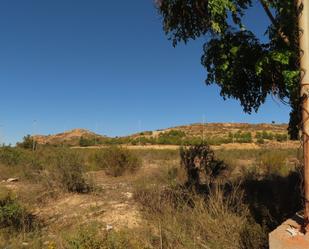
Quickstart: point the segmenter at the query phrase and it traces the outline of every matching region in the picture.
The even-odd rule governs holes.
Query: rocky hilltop
[[[90,139],[100,138],[105,136],[100,135],[88,130],[78,128],[80,129],[75,129],[56,134],[52,135],[37,135],[33,136],[36,142],[40,144],[49,144],[54,145],[61,144],[74,145],[78,145],[81,138]]]

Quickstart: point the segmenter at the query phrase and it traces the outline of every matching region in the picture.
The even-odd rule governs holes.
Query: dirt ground
[[[137,207],[133,199],[133,194],[132,183],[135,178],[129,177],[123,177],[115,178],[107,176],[103,171],[98,171],[89,173],[88,174],[91,179],[95,184],[97,190],[89,194],[80,194],[64,193],[55,198],[39,204],[34,207],[33,213],[44,225],[44,229],[48,234],[52,234],[64,228],[79,224],[87,223],[93,221],[97,221],[104,224],[108,227],[112,228],[116,230],[123,228],[136,228],[141,222],[141,216]],[[21,193],[25,187],[25,184],[21,182],[14,182],[10,183],[2,183],[0,184],[18,193]],[[36,186],[26,186],[29,191],[33,190]]]
[[[128,175],[117,177],[112,177],[105,174],[104,171],[97,171],[87,172],[86,175],[89,180],[95,187],[95,191],[85,194],[78,194],[63,192],[54,197],[44,197],[49,193],[45,193],[42,186],[24,182],[21,180],[9,183],[4,181],[0,183],[3,186],[11,190],[21,198],[23,203],[27,203],[31,204],[30,209],[37,219],[43,223],[43,231],[50,237],[56,237],[61,230],[94,221],[103,224],[104,229],[110,229],[119,230],[129,228],[129,229],[138,228],[143,222],[139,208],[133,197],[134,185],[138,180],[157,173],[161,171],[160,167],[166,167],[166,161],[158,160],[152,160],[150,161],[144,161],[141,169],[133,175]]]

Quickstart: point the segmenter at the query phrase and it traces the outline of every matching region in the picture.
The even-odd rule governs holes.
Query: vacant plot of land
[[[0,248],[23,248],[194,248],[224,248],[229,242],[224,239],[224,229],[220,232],[215,228],[222,221],[212,212],[216,210],[228,220],[227,224],[237,223],[241,228],[232,230],[235,240],[230,248],[250,248],[245,246],[240,247],[240,243],[251,243],[252,241],[243,242],[242,234],[246,233],[244,229],[255,229],[257,244],[261,246],[264,242],[268,227],[262,225],[265,219],[280,221],[278,215],[267,202],[261,204],[262,213],[268,210],[267,217],[254,215],[260,211],[250,207],[250,200],[235,200],[228,204],[221,200],[218,191],[211,201],[204,204],[204,197],[193,196],[183,188],[187,178],[185,170],[180,164],[179,150],[173,147],[163,148],[153,147],[134,147],[134,150],[124,151],[116,151],[122,160],[108,161],[116,166],[128,163],[134,157],[139,158],[140,167],[133,171],[125,171],[117,177],[110,175],[105,167],[105,158],[100,157],[102,149],[75,149],[64,152],[69,154],[74,153],[73,157],[68,156],[58,149],[44,149],[34,152],[11,148],[0,148],[0,193],[9,193],[11,200],[0,205]],[[260,188],[259,182],[266,181],[266,185],[273,181],[277,184],[283,184],[285,180],[297,167],[299,154],[298,149],[265,149],[248,147],[241,149],[237,147],[223,148],[217,147],[215,155],[218,160],[224,160],[229,166],[229,178],[226,183],[232,180],[250,182],[248,186]],[[20,222],[4,215],[7,207],[12,208],[11,212],[16,212],[16,205],[10,205],[14,202],[24,208],[22,212],[31,214],[34,228],[24,226],[25,221],[22,217]],[[60,174],[65,174],[66,179],[71,179],[72,182],[59,182]],[[199,203],[195,208],[187,203],[192,197],[192,201]],[[73,181],[78,181],[78,185],[72,187]],[[4,194],[0,194],[0,198],[7,200]],[[239,196],[245,196],[245,188]],[[76,154],[81,159],[75,160]],[[18,178],[11,181],[7,178]],[[241,205],[236,208],[230,205]],[[88,184],[81,188],[80,184]],[[258,194],[255,201],[259,200]],[[82,167],[80,171],[75,169]],[[289,215],[288,211],[283,215]],[[179,207],[177,202],[182,203]],[[239,207],[242,211],[238,212]]]

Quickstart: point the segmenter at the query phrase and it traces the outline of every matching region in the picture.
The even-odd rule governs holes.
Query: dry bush
[[[85,179],[84,174],[85,167],[83,161],[77,153],[67,150],[63,150],[58,152],[55,156],[53,160],[51,172],[52,179],[61,185],[61,187],[65,189],[70,192],[74,192],[83,193],[89,192],[91,190]]]
[[[64,148],[59,149],[57,148],[52,149],[46,149],[40,150],[32,154],[31,161],[25,165],[29,165],[25,172],[26,179],[31,181],[31,183],[35,183],[43,186],[44,192],[56,192],[62,190],[70,192],[86,193],[91,190],[84,176],[85,170],[85,164],[84,160],[80,156],[80,154],[72,150]]]
[[[206,198],[183,189],[179,188],[169,188],[151,184],[143,187],[137,188],[134,194],[135,199],[140,203],[145,217],[153,227],[153,236],[158,238],[152,243],[162,243],[163,248],[174,249],[180,249],[195,248],[200,249],[204,248],[219,249],[225,248],[234,249],[263,249],[267,243],[266,235],[260,225],[250,222],[248,218],[250,214],[248,208],[244,204],[242,198],[242,191],[235,185],[229,195],[219,187],[208,196]],[[245,235],[255,232],[253,238]],[[160,248],[159,246],[153,248]]]
[[[215,156],[214,152],[210,148],[208,144],[204,143],[195,146],[191,146],[187,148],[182,147],[180,151],[181,164],[185,169],[187,173],[187,186],[194,186],[196,190],[200,189],[202,185],[206,185],[211,187],[216,180],[225,176],[228,172],[228,167],[222,160],[218,160]]]
[[[111,175],[115,177],[120,176],[126,173],[133,173],[137,171],[141,166],[141,161],[135,154],[135,153],[124,148],[116,146],[111,146],[101,150],[97,152],[94,156],[94,160],[97,167],[105,170],[106,174]]]

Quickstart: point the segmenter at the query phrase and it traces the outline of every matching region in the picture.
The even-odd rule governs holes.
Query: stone
[[[303,217],[299,215],[295,215],[293,218],[289,219],[283,223],[273,231],[269,234],[269,249],[309,249],[309,232],[305,233],[305,234],[301,232],[301,226],[303,221]]]
[[[9,183],[12,182],[16,182],[20,179],[16,178],[9,178],[5,181]]]
[[[108,224],[106,226],[106,230],[109,231],[113,229],[113,226]]]

